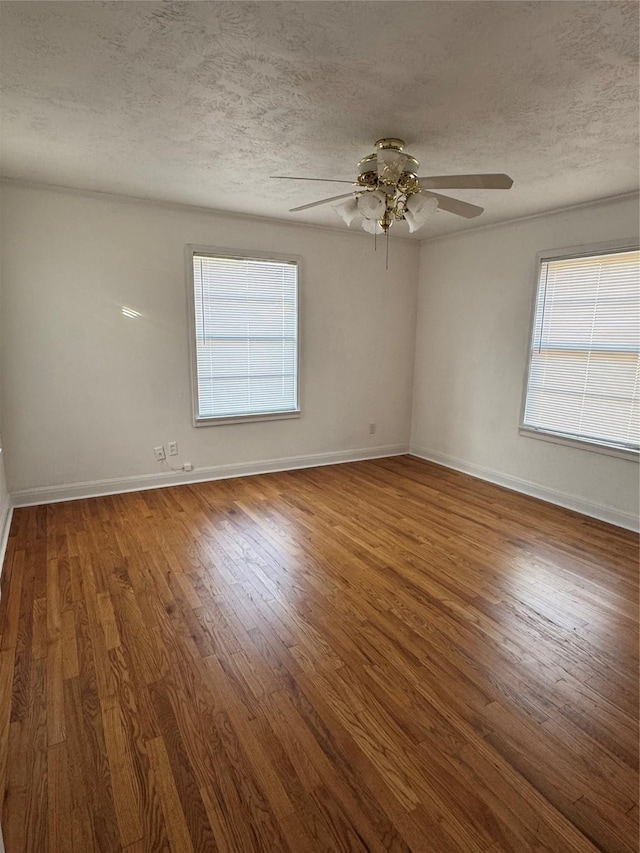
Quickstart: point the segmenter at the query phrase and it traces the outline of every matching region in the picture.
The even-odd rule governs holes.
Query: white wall
[[[0,445],[0,571],[1,569],[2,541],[5,523],[10,509],[10,501],[6,483],[4,465],[4,454]]]
[[[4,556],[11,518],[11,502],[6,485],[4,459],[5,461],[5,454],[3,451],[2,428],[3,424],[1,404],[1,392],[0,395],[0,575],[2,572]],[[2,839],[1,829],[0,832],[0,853],[4,850]],[[0,296],[1,298],[1,286],[2,282],[0,276]],[[1,317],[1,299],[0,297],[0,315]],[[1,370],[0,372],[0,381],[1,379]]]
[[[7,479],[11,491],[166,472],[153,458],[152,447],[177,439],[182,454],[174,462],[190,461],[198,468],[350,450],[403,449],[409,439],[419,247],[406,239],[392,242],[389,272],[368,235],[276,223],[87,194],[5,185],[2,198],[4,291],[2,343],[3,436],[7,451]],[[301,389],[303,416],[299,419],[193,429],[191,422],[184,245],[188,243],[301,255]],[[143,314],[139,319],[124,318],[121,311],[123,304]],[[369,435],[368,422],[377,422],[377,434]]]
[[[488,478],[616,520],[632,522],[638,511],[638,463],[518,435],[518,430],[535,282],[535,256],[538,251],[634,237],[638,235],[638,200],[627,199],[461,234],[424,243],[421,250],[420,283],[415,366],[412,447],[420,454]]]
[[[2,429],[8,486],[18,499],[47,499],[83,493],[85,483],[114,479],[113,489],[160,476],[181,481],[153,459],[152,446],[177,439],[182,454],[171,462],[191,461],[204,477],[225,466],[253,467],[274,460],[333,453],[325,459],[400,451],[408,446],[414,362],[412,448],[422,455],[624,524],[638,512],[638,464],[517,435],[537,251],[630,237],[638,233],[637,201],[625,200],[451,236],[418,246],[397,238],[392,243],[390,272],[366,235],[290,225],[96,195],[4,185],[2,197]],[[188,243],[301,255],[302,419],[194,429],[191,424],[184,246]],[[133,321],[121,315],[123,304],[143,314]],[[0,469],[0,510],[6,493]],[[377,422],[377,434],[368,435],[368,422]]]

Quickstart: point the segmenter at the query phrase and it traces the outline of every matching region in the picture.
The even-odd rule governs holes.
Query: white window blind
[[[638,251],[620,250],[586,256],[543,259],[540,266],[523,423],[523,428],[614,448],[638,451],[640,440],[640,255]]]
[[[298,409],[297,345],[298,309],[298,268],[296,261],[227,257],[193,253],[193,298],[195,335],[196,423],[223,419],[296,413]]]

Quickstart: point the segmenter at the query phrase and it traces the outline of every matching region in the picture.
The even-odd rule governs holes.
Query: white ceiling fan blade
[[[483,208],[457,199],[431,192],[423,191],[425,196],[437,199],[438,203],[438,208],[466,218],[473,218],[478,216],[483,213]]]
[[[425,189],[438,189],[442,188],[449,189],[509,189],[513,185],[513,181],[507,174],[473,174],[469,175],[430,176],[418,178],[418,182],[421,187]]]
[[[315,202],[299,206],[290,210],[289,212],[296,212],[301,211],[312,208],[317,206],[347,198],[353,195],[351,192],[346,194],[340,195],[334,197],[326,198],[322,200]]]
[[[353,184],[355,182],[350,180],[338,179],[328,179],[309,177],[280,176],[270,176],[271,179],[277,179],[298,180],[309,181],[332,182],[337,182]]]

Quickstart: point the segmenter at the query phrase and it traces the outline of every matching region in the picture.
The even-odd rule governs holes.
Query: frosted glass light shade
[[[358,213],[358,206],[356,198],[354,197],[346,200],[334,206],[333,208],[349,227]]]
[[[438,204],[437,199],[419,194],[413,194],[408,197],[404,218],[408,223],[410,232],[413,233],[424,225],[429,217],[437,210]]]
[[[367,232],[374,235],[377,234],[382,234],[383,230],[377,221],[378,220],[372,220],[364,219],[362,222],[362,228]]]
[[[357,203],[358,209],[364,218],[368,220],[377,220],[383,216],[386,208],[386,196],[382,191],[376,190],[371,192],[367,192],[358,197]]]
[[[414,216],[424,216],[425,218],[435,212],[438,206],[437,198],[426,196],[422,193],[417,193],[409,196],[407,200],[407,207]]]
[[[404,220],[408,223],[410,233],[414,233],[420,226],[416,225],[415,219],[410,211],[406,210],[404,214]]]

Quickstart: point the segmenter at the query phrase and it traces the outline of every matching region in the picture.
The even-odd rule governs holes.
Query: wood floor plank
[[[13,546],[10,554],[7,555],[6,564],[2,585],[3,589],[2,606],[3,613],[2,630],[2,649],[15,649],[20,625],[20,606],[22,590],[22,584],[25,568],[26,557],[23,544],[20,550]]]
[[[9,738],[11,719],[11,702],[10,693],[13,682],[13,674],[15,659],[15,649],[1,649],[0,654],[0,783],[2,791],[6,790],[7,778],[7,764],[9,748]],[[4,802],[0,798],[0,819],[1,821]]]
[[[439,466],[404,456],[14,510],[0,598],[0,812],[8,853],[288,853],[638,853],[638,538],[631,533]]]
[[[79,679],[70,679],[64,682],[66,730],[72,792],[79,828],[78,839],[88,840],[98,850],[118,849],[119,845],[118,829],[113,798],[111,774],[109,769],[95,680],[82,675]]]
[[[47,756],[48,819],[48,850],[53,852],[74,846],[69,844],[69,831],[73,813],[66,742],[60,742],[48,747]]]
[[[46,672],[47,694],[47,717],[48,741],[49,747],[65,740],[65,728],[63,682],[63,649],[61,639],[49,643],[46,661],[47,665]]]
[[[101,700],[102,717],[106,749],[109,763],[115,809],[122,846],[125,847],[143,838],[142,822],[140,818],[141,808],[141,793],[130,750],[127,747],[127,740],[124,722],[121,719],[121,706],[116,696]]]
[[[24,843],[27,850],[46,850],[48,845],[48,801],[49,791],[47,773],[47,724],[46,661],[42,659],[33,661],[30,676],[30,692],[35,698],[29,704],[29,708],[24,727],[22,744],[23,752],[20,758],[26,763],[26,808],[24,830]]]
[[[151,740],[146,744],[156,784],[158,788],[172,853],[190,853],[194,850],[184,814],[176,788],[171,767],[163,741],[161,737]]]
[[[6,849],[26,850],[26,844],[27,794],[26,790],[27,780],[27,769],[24,746],[26,723],[18,721],[10,724],[7,763],[7,767],[4,781],[2,823],[3,838]]]

